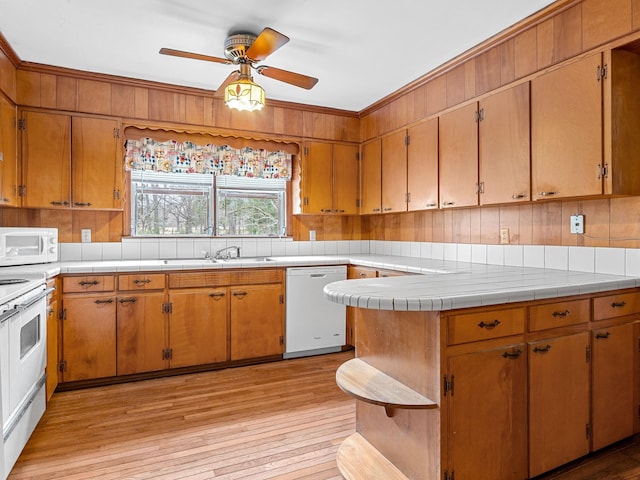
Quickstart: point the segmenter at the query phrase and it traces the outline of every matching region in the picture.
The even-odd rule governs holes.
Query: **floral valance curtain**
[[[137,140],[128,139],[125,144],[125,169],[130,170],[146,170],[158,172],[177,173],[197,173],[246,177],[265,178],[280,178],[289,180],[291,176],[292,155],[283,151],[270,151],[248,147],[234,148],[227,145],[200,145],[187,141],[181,142],[174,140],[159,142],[148,137]]]

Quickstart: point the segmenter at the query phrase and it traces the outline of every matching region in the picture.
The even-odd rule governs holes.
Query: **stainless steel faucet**
[[[218,250],[215,254],[215,259],[225,259],[232,258],[232,257],[231,253],[234,249],[236,253],[235,258],[239,258],[240,256],[240,247],[238,246],[231,246]],[[224,256],[223,253],[227,253]]]

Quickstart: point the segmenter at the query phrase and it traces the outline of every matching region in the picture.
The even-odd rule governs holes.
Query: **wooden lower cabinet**
[[[61,381],[66,382],[102,378],[116,375],[116,298],[114,292],[104,294],[92,294],[64,295],[63,300],[64,312],[62,334],[62,364]]]
[[[481,480],[512,479],[524,479],[527,475],[527,432],[526,428],[527,402],[526,394],[527,370],[526,348],[524,343],[448,357],[448,373],[454,380],[453,394],[448,393],[449,423],[448,429],[449,449],[446,462],[449,471],[455,472],[455,478]]]
[[[163,312],[163,305],[165,301],[165,292],[153,293],[135,293],[131,294],[119,294],[117,298],[116,318],[117,332],[117,375],[123,375],[160,370],[168,368],[168,357],[166,353],[166,316]]]
[[[177,291],[171,291],[169,297],[171,308],[169,327],[169,336],[171,348],[171,355],[170,366],[174,368],[223,362],[228,360],[228,321],[229,296],[227,288],[208,288]]]
[[[235,286],[230,288],[230,300],[231,360],[239,360],[277,355],[281,355],[284,350],[284,292],[282,284],[271,284],[267,285],[257,285]]]
[[[590,392],[589,333],[585,331],[580,333],[543,340],[529,343],[529,476],[533,477],[587,454],[590,447]]]

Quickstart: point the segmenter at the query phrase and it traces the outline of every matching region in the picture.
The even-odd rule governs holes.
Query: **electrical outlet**
[[[510,237],[509,228],[500,228],[500,243],[503,244],[509,244],[510,242]]]
[[[82,243],[90,243],[91,241],[91,229],[82,229],[81,232],[81,239]]]
[[[316,231],[314,230],[310,230],[309,233],[309,240],[312,241],[316,241]]]
[[[570,221],[570,234],[584,234],[584,215],[578,214],[576,215],[572,215]]]

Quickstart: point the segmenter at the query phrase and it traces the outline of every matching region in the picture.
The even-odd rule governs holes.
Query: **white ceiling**
[[[258,75],[253,78],[266,89],[267,98],[355,111],[360,111],[461,53],[553,2],[549,0],[246,0],[239,1],[223,0],[0,0],[0,30],[21,59],[25,61],[213,90],[234,70],[233,66],[159,55],[158,50],[165,47],[222,57],[224,41],[230,31],[243,30],[258,34],[266,25],[290,37],[290,42],[272,54],[263,64],[320,78],[313,90],[305,90]]]

